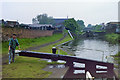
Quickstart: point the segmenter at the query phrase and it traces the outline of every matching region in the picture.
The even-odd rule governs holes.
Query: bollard
[[[55,54],[56,54],[56,47],[53,47],[52,49],[52,53]],[[52,60],[53,61],[57,61],[55,56]]]
[[[56,47],[53,47],[52,49],[52,53],[55,54],[56,54]]]

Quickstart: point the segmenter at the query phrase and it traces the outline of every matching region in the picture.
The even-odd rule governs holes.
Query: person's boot
[[[11,64],[10,61],[9,64]]]

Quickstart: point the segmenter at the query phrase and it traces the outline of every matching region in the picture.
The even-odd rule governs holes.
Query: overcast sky
[[[55,18],[67,18],[67,15],[70,18],[75,18],[77,20],[79,19],[84,21],[85,23],[85,25],[90,24],[99,24],[104,22],[105,23],[112,21],[117,21],[118,19],[118,2],[119,0],[86,0],[67,0],[59,0],[61,1],[53,0],[42,0],[38,1],[36,0],[32,0],[28,2],[28,0],[15,1],[15,0],[4,0],[0,1],[0,6],[2,14],[0,18],[0,19],[11,20],[17,20],[21,23],[29,24],[32,23],[32,18],[37,16],[38,14],[47,13],[49,17],[50,16],[53,16]]]

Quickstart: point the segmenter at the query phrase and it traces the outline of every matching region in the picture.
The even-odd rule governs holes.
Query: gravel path
[[[69,68],[70,67],[57,67],[61,65],[49,65],[42,70],[51,72],[53,73],[47,78],[63,78]],[[48,79],[43,79],[46,80]]]
[[[63,40],[67,35],[66,33],[62,38],[56,41],[48,43],[34,47],[30,47],[30,48],[24,50],[30,51],[34,50],[38,50],[43,47],[53,44],[57,43],[58,42]]]

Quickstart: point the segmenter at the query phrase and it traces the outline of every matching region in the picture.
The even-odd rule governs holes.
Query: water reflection
[[[113,63],[113,59],[114,61],[113,57],[110,56],[112,55],[116,55],[114,54],[118,53],[118,46],[119,48],[118,44],[114,45],[113,44],[109,44],[108,42],[100,40],[101,39],[79,39],[81,40],[74,41],[71,43],[67,45],[69,46],[73,46],[69,48],[68,46],[69,51],[73,52],[75,55],[76,56],[82,58],[94,60],[106,62],[110,62]],[[65,78],[85,78],[85,70],[74,70],[75,67],[83,67],[84,69],[85,65],[84,64],[74,63],[72,64],[74,65],[70,67],[68,71],[64,77]],[[98,66],[100,65],[96,66],[96,68],[100,68],[105,69],[107,68],[103,66]],[[96,73],[101,73],[100,71],[96,71]],[[77,75],[75,77],[75,74],[79,74]],[[64,48],[67,49],[67,46]]]
[[[101,39],[82,39],[80,40],[75,42],[74,41],[72,45],[74,49],[76,49],[76,51],[74,51],[74,53],[77,57],[89,59],[100,61],[109,62],[107,61],[112,62],[113,62],[113,60],[111,56],[109,55],[116,55],[114,54],[118,53],[118,45],[113,45],[108,43],[108,42],[100,40]]]

